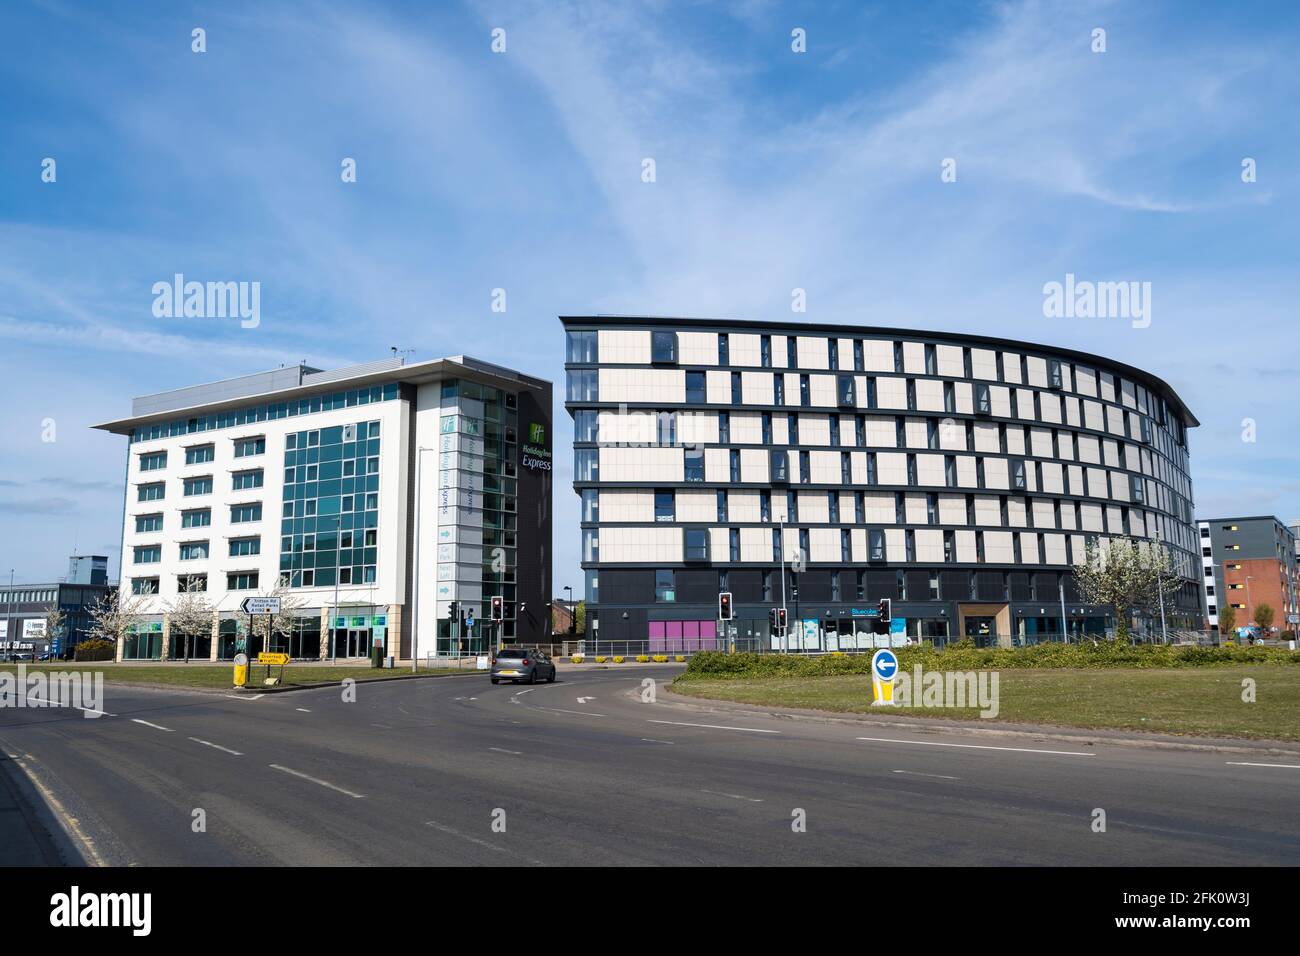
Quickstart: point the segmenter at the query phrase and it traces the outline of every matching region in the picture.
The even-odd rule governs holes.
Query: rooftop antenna
[[[415,348],[404,349],[400,349],[396,346],[390,346],[390,350],[395,358],[401,357],[402,364],[405,364],[405,356],[414,354]]]

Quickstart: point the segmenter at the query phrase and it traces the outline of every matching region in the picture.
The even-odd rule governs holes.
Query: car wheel
[[[548,683],[554,683],[556,679],[557,673],[556,669],[553,665],[550,675],[548,679]]]
[[[496,678],[491,678],[490,681],[492,685],[496,685],[499,684],[499,680]]]
[[[535,666],[530,672],[528,679],[528,683],[531,685],[536,683],[537,679],[537,672]]]

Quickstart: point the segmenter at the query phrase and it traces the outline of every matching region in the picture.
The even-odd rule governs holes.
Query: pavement
[[[352,703],[338,686],[258,697],[106,686],[105,716],[89,719],[69,707],[0,709],[0,750],[17,756],[66,820],[88,861],[110,865],[599,865],[603,864],[800,865],[1294,865],[1300,862],[1300,759],[1207,750],[1137,748],[1104,739],[1074,742],[1031,736],[977,738],[958,729],[822,720],[678,700],[661,691],[681,665],[562,669],[556,684],[492,687],[485,676],[356,684]]]

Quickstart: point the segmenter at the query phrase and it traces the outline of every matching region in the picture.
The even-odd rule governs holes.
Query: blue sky
[[[1300,515],[1294,383],[1300,381],[1296,327],[1300,12],[1294,4],[1108,3],[430,3],[84,3],[12,0],[0,8],[0,421],[0,572],[35,581],[63,575],[72,549],[118,555],[125,443],[86,426],[128,413],[131,396],[299,361],[330,367],[382,357],[397,345],[424,359],[465,352],[563,382],[560,314],[615,312],[856,323],[991,334],[1096,352],[1149,369],[1172,384],[1203,423],[1190,438],[1197,513]],[[261,282],[261,323],[153,317],[151,285],[180,271],[190,278]],[[1096,281],[1151,282],[1153,322],[1043,317],[1043,285],[1069,274]],[[556,587],[580,584],[567,417],[557,403]],[[807,290],[807,313],[790,313],[794,287]],[[340,181],[343,158],[357,160],[358,182]],[[207,53],[191,52],[193,28],[206,29]],[[57,182],[41,182],[43,158],[57,160]],[[1257,182],[1241,182],[1243,158],[1257,161]],[[791,51],[792,29],[806,30],[807,53]],[[506,289],[507,312],[491,311],[492,289]],[[957,181],[940,182],[944,159],[956,159]],[[490,51],[495,27],[506,30],[506,53]],[[1091,52],[1095,27],[1106,29],[1106,53]],[[640,179],[645,157],[656,160],[656,182]],[[1245,418],[1256,421],[1257,441],[1241,440]]]

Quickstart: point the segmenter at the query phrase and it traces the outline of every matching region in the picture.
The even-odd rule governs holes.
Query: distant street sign
[[[250,597],[244,599],[240,608],[246,613],[255,615],[266,614],[279,614],[281,610],[281,598],[275,597]]]
[[[284,653],[262,652],[258,654],[257,662],[261,664],[276,665],[286,665],[289,661],[289,655]]]

